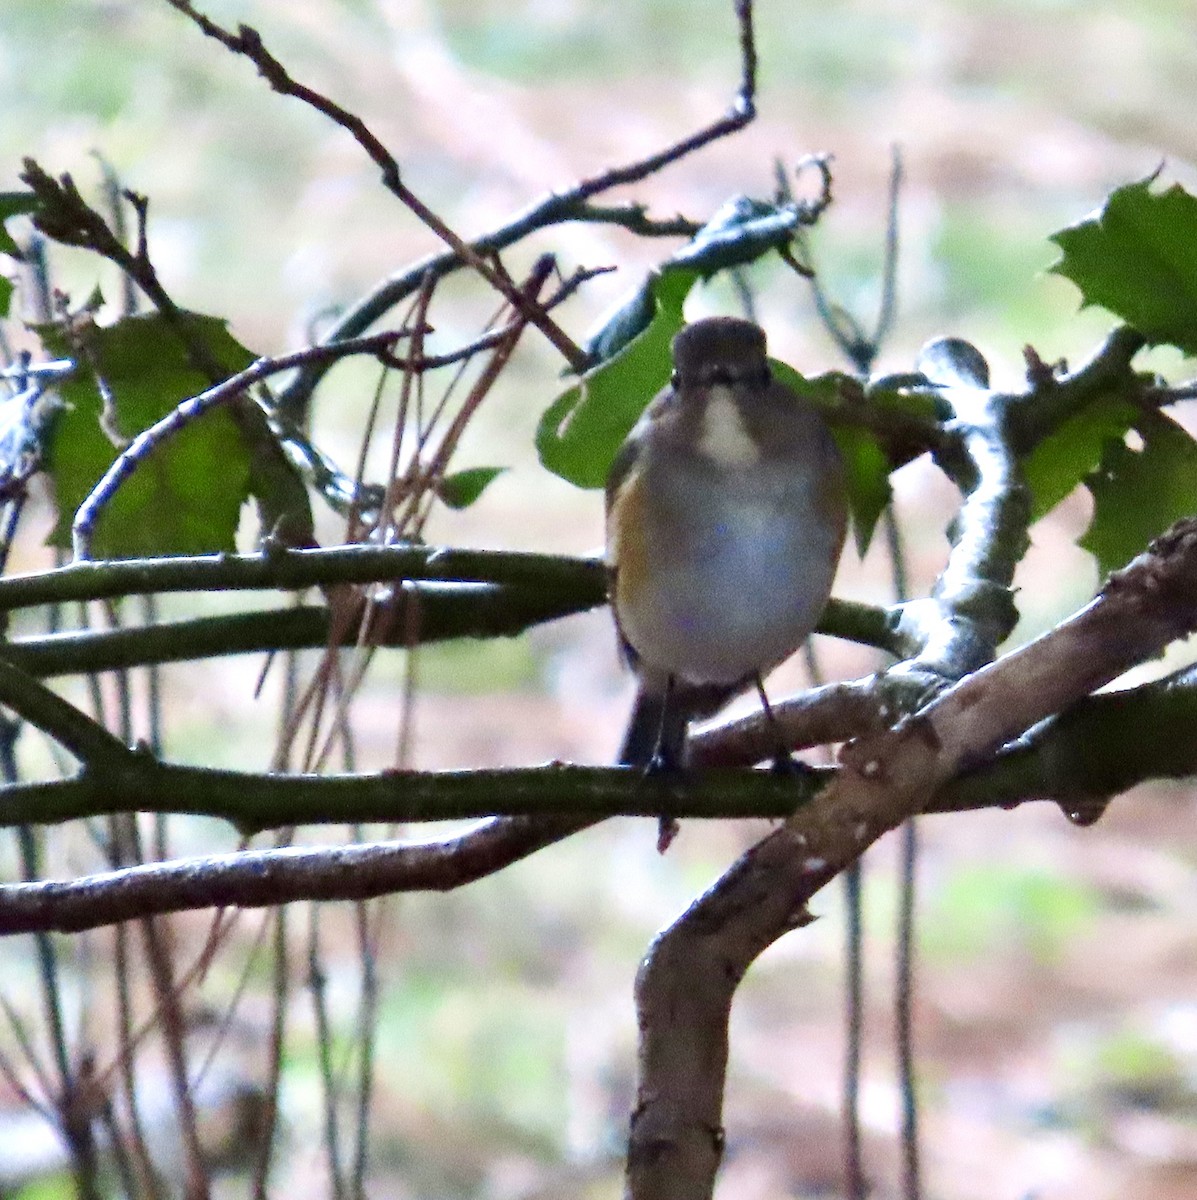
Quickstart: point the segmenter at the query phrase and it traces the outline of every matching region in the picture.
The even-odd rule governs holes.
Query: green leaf
[[[866,555],[877,522],[893,494],[889,482],[890,462],[880,442],[871,432],[858,426],[840,424],[832,426],[832,433],[843,459],[855,542],[860,556]],[[824,409],[832,409],[838,404],[841,387],[851,378],[833,371],[813,378],[804,377],[786,363],[771,358],[770,362],[776,378]]]
[[[25,213],[33,212],[38,206],[39,202],[35,194],[29,190],[19,192],[0,192],[0,253],[15,257],[20,257],[20,249],[4,227],[4,222],[10,217]]]
[[[505,472],[507,468],[501,467],[479,467],[467,469],[445,476],[437,486],[437,494],[446,505],[454,509],[464,509],[476,502],[487,487],[497,476]]]
[[[867,552],[879,518],[892,497],[892,491],[889,481],[890,464],[882,445],[870,431],[857,427],[842,425],[832,428],[832,433],[840,450],[845,467],[854,538],[859,556],[863,558]]]
[[[14,288],[13,282],[4,276],[0,276],[0,317],[4,317],[8,315]]]
[[[1064,499],[1099,466],[1107,443],[1120,440],[1143,411],[1115,393],[1094,400],[1039,442],[1023,464],[1024,476],[1032,497],[1032,522],[1039,520]]]
[[[174,409],[179,402],[206,389],[210,382],[188,362],[182,343],[170,323],[157,313],[129,317],[86,334],[89,364],[59,388],[65,405],[51,439],[49,470],[54,481],[60,518],[49,539],[53,545],[70,547],[73,514],[120,452],[101,425],[102,399],[94,376],[97,372],[111,392],[119,435],[130,439]],[[249,494],[250,456],[239,428],[228,412],[220,409],[192,422],[148,455],[121,485],[99,519],[93,544],[96,556],[125,557],[233,551],[240,507]],[[183,314],[194,332],[203,338],[210,352],[231,374],[248,366],[254,356],[232,338],[221,320],[196,314]],[[40,330],[47,348],[57,356],[75,356],[76,350],[57,327]]]
[[[1064,255],[1050,270],[1073,281],[1082,292],[1083,304],[1103,307],[1137,329],[1152,344],[1172,344],[1190,355],[1197,355],[1197,199],[1176,184],[1161,192],[1152,192],[1155,175],[1112,191],[1099,213],[1051,237]]]
[[[1178,519],[1197,514],[1197,443],[1183,428],[1165,414],[1153,412],[1139,414],[1133,424],[1143,441],[1142,449],[1133,449],[1120,439],[1108,440],[1099,467],[1084,481],[1094,496],[1095,508],[1092,523],[1078,544],[1095,555],[1102,573],[1120,568]]]
[[[683,304],[698,275],[695,271],[678,269],[655,275],[650,282],[656,311],[647,327],[611,358],[588,371],[551,404],[540,419],[535,442],[543,466],[581,488],[602,488],[615,453],[648,403],[668,381],[671,373],[671,340],[684,323]]]

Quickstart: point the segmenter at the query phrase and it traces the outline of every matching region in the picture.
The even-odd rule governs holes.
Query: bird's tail
[[[623,765],[646,766],[655,758],[681,766],[688,722],[688,715],[676,696],[639,687],[637,692],[617,761]]]
[[[655,759],[659,765],[684,766],[686,742],[690,720],[714,715],[740,689],[740,685],[675,685],[667,690],[649,689],[642,684],[637,691],[631,714],[617,761],[623,765],[646,766]]]

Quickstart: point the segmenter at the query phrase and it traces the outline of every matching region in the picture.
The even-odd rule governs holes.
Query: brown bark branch
[[[709,1197],[722,1151],[721,1117],[730,1008],[736,987],[758,955],[784,933],[804,923],[809,899],[884,833],[923,810],[944,782],[1042,719],[1063,709],[1197,627],[1197,520],[1182,521],[1110,581],[1091,604],[1044,636],[963,680],[893,728],[849,744],[840,755],[844,768],[836,780],[778,830],[751,849],[654,944],[638,976],[637,1001],[641,1034],[639,1099],[631,1123],[626,1194],[634,1200]]]
[[[10,885],[0,888],[0,936],[45,929],[71,932],[165,912],[229,906],[251,907],[272,906],[303,899],[359,900],[402,891],[447,891],[488,875],[587,826],[588,819],[575,817],[493,819],[456,837],[430,843],[386,842],[331,848],[250,851],[132,867],[121,871],[57,882]]]

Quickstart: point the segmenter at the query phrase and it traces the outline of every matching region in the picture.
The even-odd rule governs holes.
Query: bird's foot
[[[684,779],[687,773],[680,761],[663,746],[659,746],[644,767],[644,779],[663,784],[667,784]],[[662,814],[659,818],[657,848],[659,854],[664,854],[675,839],[680,829],[678,821],[672,816]]]
[[[800,759],[796,758],[791,752],[779,750],[771,762],[770,773],[779,778],[793,780],[799,780],[808,778],[815,773],[814,768]]]
[[[662,815],[659,819],[658,829],[657,848],[658,853],[664,855],[680,831],[680,824],[675,818]]]

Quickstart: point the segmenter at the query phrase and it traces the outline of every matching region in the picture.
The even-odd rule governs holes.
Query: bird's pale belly
[[[647,530],[655,569],[640,585],[637,603],[622,613],[624,635],[649,666],[693,683],[737,683],[784,660],[801,645],[818,619],[831,583],[834,555],[827,535],[818,522],[794,521],[795,496],[787,496],[786,519],[779,517],[775,500],[738,506],[721,520],[670,520],[668,538],[658,530]]]

